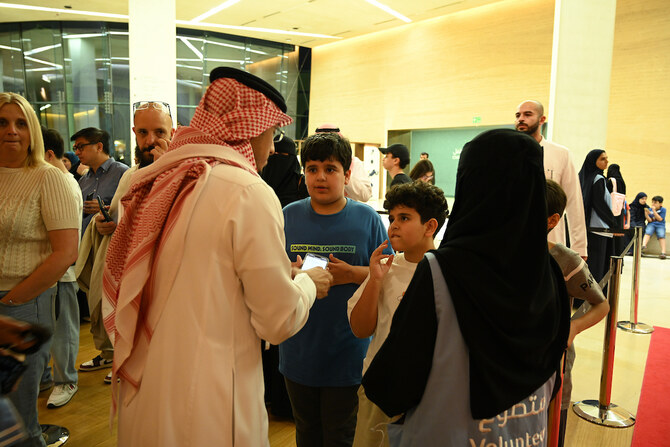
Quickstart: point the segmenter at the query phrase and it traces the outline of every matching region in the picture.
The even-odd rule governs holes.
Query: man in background
[[[139,169],[150,165],[167,151],[173,133],[172,120],[168,103],[143,101],[133,104],[134,131],[137,143],[136,154],[139,163],[125,172],[119,182],[109,208],[112,221],[107,221],[104,215],[99,213],[94,217],[95,224],[85,231],[77,265],[78,279],[82,289],[86,290],[91,319],[91,330],[96,348],[101,352],[98,356],[80,365],[80,371],[93,371],[105,368],[111,368],[114,352],[112,344],[103,324],[101,299],[102,283],[102,271],[109,242],[120,218],[121,208],[119,202],[129,189],[132,175]],[[111,383],[111,371],[104,379],[104,383]]]
[[[565,218],[568,222],[570,248],[579,253],[582,258],[587,259],[587,238],[581,187],[578,176],[569,149],[556,143],[546,140],[541,133],[541,127],[546,121],[543,105],[539,101],[531,100],[526,100],[517,107],[515,123],[515,129],[531,136],[544,148],[544,170],[546,178],[553,180],[559,184],[565,192],[567,197],[566,217],[550,232],[548,238],[550,242],[566,244]]]
[[[76,368],[76,359],[79,347],[79,340],[80,318],[77,297],[78,287],[74,270],[74,266],[70,266],[58,283],[54,308],[55,318],[53,341],[51,347],[51,356],[53,360],[53,382],[55,386],[47,401],[47,408],[56,408],[67,404],[78,390],[78,376]],[[79,184],[65,166],[62,160],[64,156],[64,142],[60,134],[54,129],[41,128],[45,149],[45,161],[60,170],[67,179],[72,195],[78,203],[79,214],[81,219],[83,208],[83,203]],[[47,385],[51,382],[50,369],[48,365],[45,372]],[[41,386],[45,384],[44,375]]]

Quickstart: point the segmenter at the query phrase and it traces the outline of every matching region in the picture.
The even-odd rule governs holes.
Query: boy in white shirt
[[[350,325],[354,335],[360,338],[373,337],[364,360],[363,369],[364,373],[389,333],[393,315],[401,300],[419,262],[427,251],[435,248],[433,238],[448,217],[448,206],[442,190],[423,181],[398,185],[387,193],[384,207],[389,213],[388,239],[374,251],[370,259],[369,275],[348,302],[348,313]],[[375,405],[367,399],[361,386],[358,392],[359,398],[359,406],[353,447],[388,445],[386,426],[390,419]],[[383,250],[388,247],[389,240],[396,255],[384,255]]]

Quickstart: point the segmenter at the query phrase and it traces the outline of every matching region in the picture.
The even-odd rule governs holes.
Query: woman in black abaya
[[[439,249],[428,253],[421,262],[394,316],[389,336],[364,376],[363,385],[367,396],[390,416],[405,414],[404,425],[389,424],[389,437],[393,445],[410,446],[440,445],[445,446],[486,445],[533,435],[546,437],[547,409],[569,330],[569,305],[562,275],[547,250],[546,190],[541,147],[529,136],[512,130],[498,129],[481,134],[464,147],[459,163],[454,205],[445,237]]]
[[[600,229],[617,229],[617,223],[612,211],[612,205],[610,193],[606,185],[606,181],[603,170],[607,168],[608,160],[606,152],[601,149],[594,149],[588,153],[579,173],[587,228],[588,255],[587,264],[596,281],[600,282],[609,269],[609,261],[614,252],[613,235],[597,230]]]

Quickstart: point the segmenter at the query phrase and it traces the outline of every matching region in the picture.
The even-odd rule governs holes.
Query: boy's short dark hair
[[[45,151],[52,150],[57,159],[62,159],[64,156],[64,141],[59,132],[54,129],[48,129],[44,126],[41,126],[42,136],[43,136],[44,144]]]
[[[657,195],[652,197],[652,201],[654,201],[658,202],[662,204],[664,199],[663,198],[662,196]]]
[[[390,189],[386,194],[386,198],[383,205],[386,210],[390,211],[398,205],[402,205],[414,209],[419,215],[423,224],[432,218],[436,218],[438,225],[433,236],[437,234],[449,215],[448,204],[443,192],[440,188],[425,182],[419,181],[410,183],[400,184]]]
[[[315,134],[307,138],[304,142],[300,153],[301,163],[304,168],[307,161],[318,161],[322,162],[331,159],[338,161],[342,164],[344,171],[349,170],[351,164],[352,156],[351,146],[348,140],[333,132],[324,132]]]
[[[109,149],[110,135],[106,131],[93,127],[89,127],[80,130],[73,135],[69,140],[74,141],[79,138],[84,138],[90,143],[102,143],[103,147],[103,152],[108,155],[110,154]]]
[[[562,216],[566,207],[567,201],[567,197],[561,186],[556,182],[550,179],[546,179],[546,191],[547,213],[547,218],[555,214]]]

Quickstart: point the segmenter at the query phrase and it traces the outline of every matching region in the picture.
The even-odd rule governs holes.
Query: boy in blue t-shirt
[[[310,197],[293,203],[284,208],[286,249],[291,260],[299,263],[307,252],[329,257],[328,271],[333,275],[333,285],[326,297],[316,302],[312,308],[307,322],[300,332],[280,345],[279,370],[284,375],[296,425],[296,441],[298,447],[314,445],[351,445],[354,436],[358,402],[357,391],[361,381],[363,359],[369,344],[369,339],[358,339],[351,331],[347,315],[347,301],[367,276],[369,259],[376,248],[386,240],[386,232],[380,217],[371,207],[345,198],[344,187],[349,178],[352,154],[349,142],[335,133],[317,133],[306,140],[300,154],[305,173],[305,181]],[[390,248],[384,251],[392,255]]]
[[[652,199],[652,203],[651,207],[645,210],[645,216],[648,222],[648,224],[645,230],[645,234],[642,245],[642,249],[645,249],[652,235],[655,233],[658,239],[661,251],[659,258],[664,259],[666,258],[665,249],[665,224],[666,208],[662,207],[663,201],[663,196],[654,196]]]

